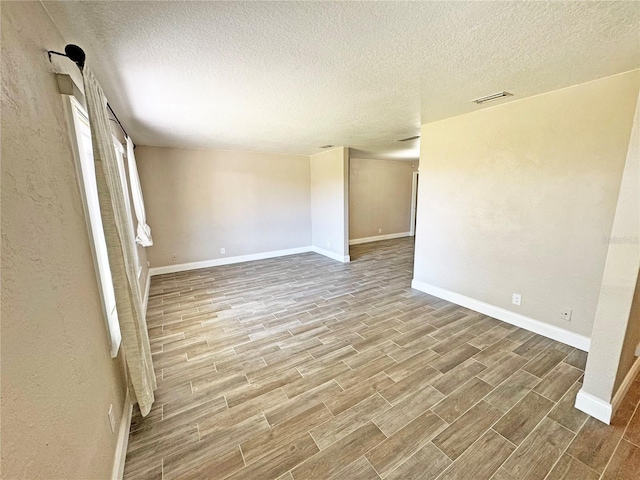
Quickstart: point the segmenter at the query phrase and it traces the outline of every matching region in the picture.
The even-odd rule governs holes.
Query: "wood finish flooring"
[[[413,239],[399,239],[350,247],[352,263],[343,264],[312,253],[152,277],[147,317],[158,384],[153,411],[144,419],[135,408],[125,467],[125,479],[196,478],[221,479],[466,479],[619,479],[640,477],[640,378],[636,380],[610,427],[572,408],[582,378],[586,355],[578,350],[411,289]]]

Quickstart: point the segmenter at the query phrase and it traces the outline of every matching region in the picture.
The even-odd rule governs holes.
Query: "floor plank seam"
[[[517,449],[518,447],[518,446],[499,432],[494,429],[492,424],[492,426],[488,429],[490,430],[494,433],[495,433],[508,442]],[[494,426],[496,422],[497,423],[496,421],[494,424]]]
[[[433,446],[450,460],[451,460],[452,464],[456,460],[450,456],[439,447],[438,446],[438,445],[433,442],[433,438],[429,443]],[[472,445],[468,447],[469,448],[471,448]]]
[[[625,435],[629,426],[630,421],[639,410],[640,408],[640,402],[635,407],[632,413],[629,418],[629,420],[626,425],[620,438],[616,444],[616,447],[612,451],[616,452],[623,440],[625,440]],[[602,478],[606,472],[613,458],[613,454],[608,460],[602,472],[601,477]]]
[[[566,455],[569,448],[577,436],[577,433],[570,432],[572,433],[572,437],[571,441],[567,442],[566,446],[556,460],[549,470],[547,476],[555,469],[556,465],[560,462],[564,455]],[[548,419],[550,420],[564,428],[563,426],[556,422],[552,419]],[[547,417],[545,416],[545,418],[549,418]]]
[[[547,417],[546,415],[552,410],[550,409],[545,416],[543,416],[539,422],[529,432],[516,447],[513,451],[502,463],[498,470],[508,463],[511,458],[516,454],[520,448],[527,440],[537,429],[541,424]]]
[[[245,458],[243,450],[241,445],[238,445],[238,448],[240,452],[242,459],[243,463],[245,467],[249,465],[248,464]]]
[[[603,474],[600,474],[595,470],[586,464],[569,453],[565,451],[564,455],[566,455],[572,459],[572,460],[580,463],[581,465],[590,470],[596,474],[600,477]]]
[[[378,476],[381,480],[383,478],[381,474],[377,471],[375,467],[364,454],[363,454],[361,458],[365,458],[364,459],[374,471]],[[390,471],[389,473],[391,473]],[[395,468],[394,469],[395,471]]]

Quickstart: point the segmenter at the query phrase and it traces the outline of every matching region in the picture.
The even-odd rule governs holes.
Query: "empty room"
[[[640,479],[640,2],[628,1],[398,1],[1,1],[1,171],[0,476],[7,480],[193,479],[478,480]]]

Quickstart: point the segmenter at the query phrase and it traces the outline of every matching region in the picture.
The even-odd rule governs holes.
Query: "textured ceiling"
[[[82,46],[109,99],[137,144],[308,154],[318,153],[322,144],[351,146],[356,156],[378,158],[417,158],[417,142],[396,142],[419,132],[419,125],[483,108],[469,102],[474,98],[506,89],[514,94],[507,102],[640,67],[640,2],[209,2],[61,2],[44,2],[45,7],[67,41]],[[62,49],[64,45],[48,45],[53,49]]]

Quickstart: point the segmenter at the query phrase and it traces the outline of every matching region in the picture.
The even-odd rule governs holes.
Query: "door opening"
[[[418,185],[419,172],[413,172],[412,185],[412,192],[411,211],[410,232],[410,236],[415,236],[416,231],[417,211]]]

